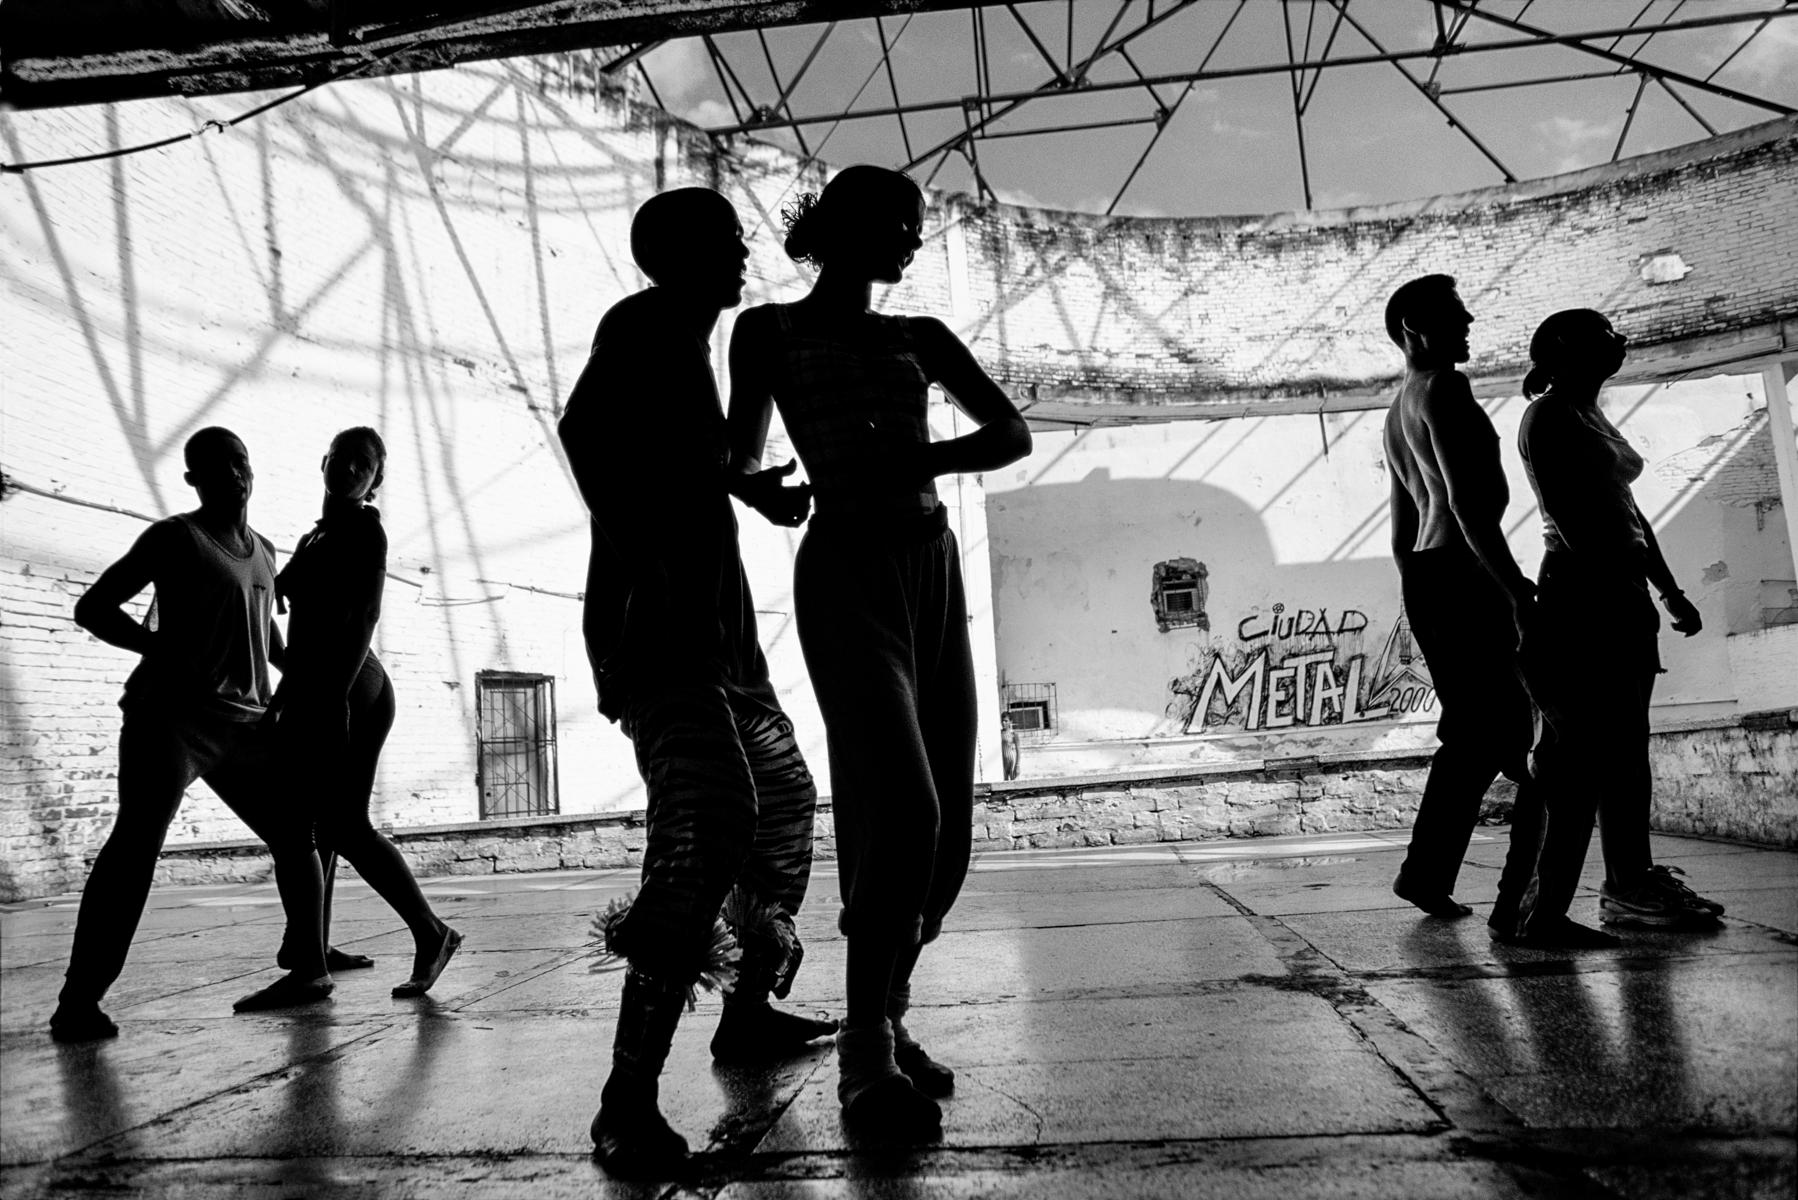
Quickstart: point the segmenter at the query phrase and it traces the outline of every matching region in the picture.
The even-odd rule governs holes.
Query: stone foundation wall
[[[1428,768],[1428,754],[1363,755],[1325,760],[1274,760],[1246,766],[1195,768],[1170,773],[1097,776],[981,785],[977,790],[973,834],[975,851],[1122,845],[1407,827],[1414,818]],[[1656,785],[1651,824],[1662,831],[1728,837],[1786,847],[1798,846],[1798,712],[1776,711],[1726,723],[1693,724],[1657,732],[1650,742]],[[646,837],[640,811],[534,820],[495,821],[388,831],[414,871],[422,876],[483,875],[537,870],[639,868]],[[165,849],[157,874],[158,883],[256,882],[272,878],[271,864],[259,842],[233,841]],[[1506,821],[1515,788],[1502,778],[1487,793],[1482,822]],[[837,854],[828,802],[820,805],[813,852],[822,861]]]
[[[1651,739],[1651,764],[1656,782],[1652,824],[1663,831],[1729,837],[1787,847],[1798,847],[1798,710],[1753,714],[1731,728],[1702,727],[1664,731]]]

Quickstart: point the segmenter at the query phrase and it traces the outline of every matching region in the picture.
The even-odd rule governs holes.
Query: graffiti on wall
[[[1170,682],[1169,715],[1177,719],[1183,733],[1198,733],[1225,727],[1253,731],[1399,719],[1434,711],[1435,690],[1402,611],[1377,653],[1369,657],[1365,643],[1370,618],[1357,609],[1296,608],[1277,602],[1266,612],[1256,611],[1199,645],[1194,669]]]

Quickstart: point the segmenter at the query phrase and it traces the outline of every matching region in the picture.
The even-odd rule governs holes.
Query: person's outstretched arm
[[[1431,440],[1436,465],[1443,479],[1449,506],[1470,549],[1511,600],[1513,609],[1522,610],[1534,599],[1535,587],[1516,562],[1505,538],[1501,522],[1508,495],[1498,451],[1498,440],[1489,418],[1475,400],[1466,379],[1457,371],[1444,371],[1429,383],[1419,410]]]
[[[168,528],[159,523],[152,526],[141,535],[124,556],[105,569],[77,601],[72,615],[79,626],[108,644],[142,655],[150,653],[155,643],[156,634],[126,612],[122,606],[150,585],[167,552]]]
[[[973,432],[956,438],[930,442],[922,448],[921,467],[927,478],[992,470],[1017,462],[1032,452],[1033,438],[1027,423],[1004,390],[989,376],[959,338],[938,319],[925,317],[910,319],[914,337],[926,374],[943,387],[954,403],[980,426]]]
[[[773,332],[770,311],[758,307],[741,313],[733,328],[730,351],[731,392],[727,420],[730,460],[726,476],[727,490],[772,523],[786,527],[801,524],[809,513],[812,492],[809,484],[789,486],[782,482],[796,470],[795,461],[764,469],[762,461],[773,410],[772,388],[769,382],[766,349]]]

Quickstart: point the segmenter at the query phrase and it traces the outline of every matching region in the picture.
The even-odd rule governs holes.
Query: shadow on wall
[[[988,516],[994,553],[994,593],[1000,665],[1007,682],[1055,682],[1065,738],[1100,740],[1221,731],[1257,733],[1387,719],[1433,709],[1433,694],[1398,613],[1397,577],[1388,558],[1289,563],[1278,561],[1265,518],[1235,493],[1204,482],[1163,479],[1118,480],[1099,467],[1077,483],[1042,484],[989,495]]]

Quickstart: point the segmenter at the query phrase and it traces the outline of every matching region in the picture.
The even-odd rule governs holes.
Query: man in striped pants
[[[709,188],[684,188],[654,196],[639,209],[632,226],[632,254],[654,284],[608,310],[557,430],[591,519],[592,545],[582,624],[602,711],[630,736],[648,793],[647,838],[640,889],[627,910],[605,922],[607,946],[628,962],[609,1079],[591,1130],[599,1159],[614,1175],[665,1175],[685,1157],[688,1146],[659,1112],[657,1081],[682,1010],[708,969],[720,908],[743,954],[710,1048],[718,1061],[785,1057],[836,1031],[836,1021],[808,1019],[772,1008],[767,997],[786,995],[801,954],[793,921],[808,884],[817,791],[768,677],[738,543],[733,494],[779,525],[798,525],[809,511],[809,488],[784,486],[792,464],[747,477],[728,476],[724,417],[709,359],[709,339],[721,310],[740,303],[748,254],[735,209]]]

